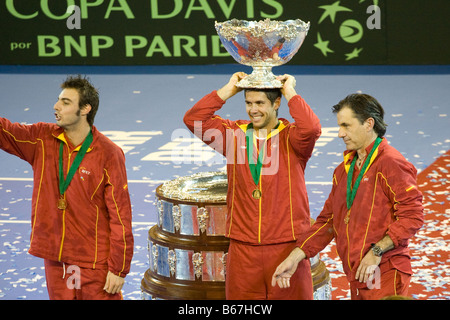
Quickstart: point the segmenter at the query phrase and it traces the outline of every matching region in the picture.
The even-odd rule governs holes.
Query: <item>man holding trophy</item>
[[[296,93],[294,76],[284,75],[276,78],[284,85],[281,89],[245,89],[245,104],[250,120],[231,121],[214,115],[228,100],[243,89],[235,85],[247,75],[239,71],[233,75],[224,87],[207,95],[185,114],[184,121],[188,128],[217,151],[227,156],[227,167],[228,183],[227,204],[228,210],[226,236],[230,238],[230,245],[228,253],[226,281],[226,299],[312,299],[313,293],[310,264],[307,260],[302,262],[291,280],[292,285],[290,289],[284,291],[278,287],[271,287],[270,282],[273,271],[282,260],[295,246],[295,240],[300,234],[309,228],[310,218],[304,175],[306,164],[321,133],[320,121],[303,98]],[[286,98],[294,123],[278,118],[278,111],[281,101],[281,93]]]
[[[271,67],[287,62],[299,48],[309,26],[299,20],[282,23],[267,20],[258,22],[232,20],[215,26],[223,44],[238,62],[253,67],[253,73],[249,76],[242,72],[234,73],[227,84],[202,98],[185,114],[184,122],[193,133],[227,158],[227,176],[228,180],[226,236],[231,239],[226,264],[226,299],[313,299],[313,285],[309,260],[302,261],[291,280],[292,286],[287,290],[271,286],[271,277],[276,267],[295,247],[297,237],[310,227],[310,215],[304,173],[307,162],[321,133],[321,126],[318,118],[309,106],[295,90],[295,78],[289,74],[276,77],[270,72]],[[228,100],[244,89],[246,111],[250,119],[233,121],[222,118],[215,114]],[[286,98],[294,122],[277,118],[282,96]],[[269,50],[276,51],[276,59],[271,55],[262,54]],[[249,43],[250,35],[261,39]],[[244,60],[241,53],[246,48],[247,55]],[[283,46],[279,46],[282,38]]]

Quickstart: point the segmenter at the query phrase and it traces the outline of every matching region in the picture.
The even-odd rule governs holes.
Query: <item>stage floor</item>
[[[126,156],[129,187],[133,208],[133,230],[135,238],[135,252],[130,273],[127,277],[123,291],[124,299],[140,299],[140,282],[149,265],[147,247],[147,231],[156,223],[155,188],[165,181],[203,171],[224,170],[225,161],[189,133],[182,122],[183,114],[201,97],[226,83],[232,72],[240,71],[240,65],[223,66],[111,67],[0,67],[0,116],[20,123],[54,122],[53,106],[60,92],[60,84],[68,74],[87,74],[100,92],[100,107],[95,120],[96,127],[123,148]],[[422,172],[450,149],[450,70],[449,66],[433,67],[376,67],[319,67],[284,66],[273,72],[294,74],[297,80],[297,90],[310,105],[321,120],[323,133],[308,164],[306,176],[312,218],[319,214],[331,188],[331,174],[341,160],[345,145],[337,136],[337,124],[330,108],[348,94],[356,92],[367,93],[377,98],[385,109],[385,120],[388,124],[386,139]],[[27,254],[29,244],[32,182],[32,171],[29,164],[4,152],[0,153],[0,299],[48,299],[42,260]],[[421,292],[409,292],[417,299],[450,299],[450,276],[448,251],[450,239],[447,224],[440,234],[427,234],[428,240],[439,242],[443,255],[441,265],[429,264],[429,273],[418,273],[413,278],[414,283],[427,289],[428,295]],[[247,119],[242,93],[229,101],[219,113],[223,117]],[[326,253],[323,261],[328,265],[333,278],[342,279],[340,262]],[[450,215],[450,192],[447,188],[441,214],[447,223]],[[347,299],[345,288],[341,293],[333,284],[333,299]],[[278,116],[291,120],[284,99]],[[426,255],[426,241],[422,247],[415,245],[418,254]],[[439,289],[439,295],[432,294],[434,289]],[[449,174],[441,178],[447,181]],[[249,72],[246,66],[241,70]]]

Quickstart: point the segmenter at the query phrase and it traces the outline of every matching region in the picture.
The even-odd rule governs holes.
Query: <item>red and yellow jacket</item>
[[[355,151],[345,151],[344,160],[334,171],[332,189],[322,211],[309,231],[301,236],[296,243],[304,251],[307,257],[312,257],[322,250],[335,238],[337,251],[342,261],[344,270],[350,282],[355,281],[355,275],[360,262],[370,248],[372,243],[376,243],[388,234],[394,243],[394,249],[386,252],[383,256],[380,264],[381,272],[390,268],[395,268],[406,273],[412,274],[408,246],[409,240],[421,227],[423,223],[423,214],[422,195],[417,186],[415,167],[404,158],[398,151],[388,144],[385,137],[374,153],[358,188],[353,204],[349,214],[346,206],[347,176],[351,162],[356,155]],[[372,147],[373,143],[365,149],[368,155]],[[354,178],[359,173],[355,166]]]
[[[252,244],[269,244],[293,241],[310,226],[309,206],[305,183],[304,172],[308,160],[311,156],[316,140],[320,137],[321,129],[319,120],[305,101],[298,94],[288,102],[290,113],[296,122],[292,123],[280,118],[278,127],[270,133],[265,141],[265,156],[258,186],[253,181],[247,160],[245,135],[250,121],[246,120],[230,121],[214,114],[226,103],[213,91],[198,102],[185,115],[184,122],[191,131],[206,143],[225,156],[227,160],[227,171],[228,183],[227,204],[228,210],[226,236],[236,240]],[[254,199],[251,194],[257,187],[262,191],[261,199]],[[257,147],[254,147],[255,156]]]
[[[54,124],[42,123],[27,125],[12,123],[8,119],[0,118],[0,148],[11,154],[15,155],[31,164],[34,174],[34,184],[32,200],[31,230],[29,254],[51,260],[64,262],[86,268],[98,268],[107,269],[115,274],[123,277],[129,272],[133,251],[133,238],[131,226],[131,206],[127,183],[124,154],[120,148],[102,134],[94,126],[92,129],[93,141],[72,180],[65,194],[68,206],[63,210],[56,208],[59,197],[59,153],[60,141],[64,142],[63,166],[66,175],[80,147],[75,147],[66,139],[63,129]]]

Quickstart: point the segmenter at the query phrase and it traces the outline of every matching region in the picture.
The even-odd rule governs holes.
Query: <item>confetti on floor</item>
[[[210,65],[211,73],[200,74],[195,67],[184,69],[180,66],[180,74],[144,74],[139,66],[135,75],[128,69],[113,75],[108,68],[63,67],[58,71],[28,72],[25,66],[21,66],[22,73],[0,73],[1,117],[25,124],[54,121],[53,100],[60,92],[59,83],[64,74],[88,74],[95,85],[101,89],[101,106],[95,120],[95,126],[123,148],[126,157],[130,195],[132,200],[135,244],[131,270],[125,280],[123,294],[125,300],[137,300],[141,298],[140,285],[143,275],[149,266],[147,243],[149,228],[156,222],[155,189],[161,182],[201,171],[222,170],[226,162],[216,158],[213,150],[198,143],[185,127],[181,117],[195,102],[211,90],[219,88],[228,81],[233,66],[227,66],[226,70]],[[330,183],[333,170],[341,161],[345,145],[337,136],[338,128],[330,107],[349,93],[359,90],[376,96],[386,110],[385,119],[388,124],[387,140],[420,170],[420,187],[424,195],[426,224],[411,243],[412,262],[415,270],[410,292],[415,299],[450,299],[449,288],[448,254],[449,238],[448,218],[450,214],[448,180],[449,167],[447,163],[450,140],[448,134],[449,92],[450,74],[380,74],[375,66],[373,74],[328,74],[324,72],[305,74],[300,68],[297,75],[290,65],[289,72],[297,77],[299,93],[306,99],[321,120],[322,134],[308,163],[306,178],[312,218],[319,214],[330,190]],[[0,300],[22,299],[33,300],[48,300],[42,259],[28,255],[30,231],[31,193],[33,187],[31,166],[27,163],[0,151]],[[334,246],[330,245],[320,254],[332,277],[333,299],[349,299],[348,284]],[[247,118],[242,98],[237,97],[218,112],[225,118]],[[279,116],[291,120],[288,108],[283,100]],[[440,156],[439,161],[430,166]]]

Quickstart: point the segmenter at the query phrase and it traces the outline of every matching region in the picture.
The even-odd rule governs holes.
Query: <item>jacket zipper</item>
[[[61,261],[63,248],[65,236],[65,217],[66,209],[63,209],[62,218],[62,233],[59,252],[58,261]],[[68,161],[67,166],[68,166],[67,170],[67,174],[70,169],[71,157],[73,151],[71,152],[69,147],[66,145],[68,149]],[[65,193],[63,196],[65,197]]]

